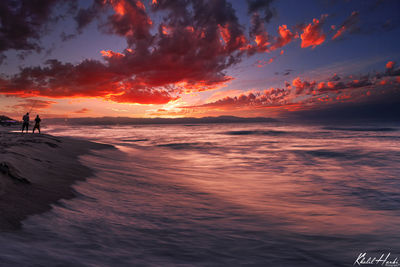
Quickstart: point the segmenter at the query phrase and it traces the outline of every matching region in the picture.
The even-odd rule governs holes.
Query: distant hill
[[[5,126],[18,125],[19,123],[19,122],[6,116],[2,115],[0,115],[0,124],[1,126]]]
[[[0,121],[9,121],[11,120],[16,121],[6,116],[2,115],[0,115]]]
[[[270,118],[261,117],[247,118],[231,116],[220,116],[218,117],[213,117],[193,118],[189,117],[185,118],[139,118],[117,117],[88,118],[78,118],[64,119],[60,118],[48,119],[45,122],[57,124],[80,125],[128,125],[151,124],[196,124],[219,123],[244,123],[277,122],[277,120]]]

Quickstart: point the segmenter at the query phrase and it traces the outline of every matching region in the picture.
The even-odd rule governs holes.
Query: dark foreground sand
[[[14,230],[21,227],[21,221],[30,215],[47,211],[51,208],[51,204],[56,202],[61,199],[68,199],[74,197],[74,192],[71,186],[75,181],[84,179],[92,174],[90,169],[81,164],[78,158],[80,155],[89,153],[93,149],[101,149],[112,148],[112,146],[100,144],[82,140],[77,140],[70,138],[60,137],[56,137],[44,134],[25,134],[8,132],[6,129],[0,129],[0,231]]]

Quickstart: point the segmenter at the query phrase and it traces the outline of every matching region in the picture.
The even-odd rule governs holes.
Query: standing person
[[[27,112],[26,115],[25,114],[22,119],[23,121],[22,128],[22,132],[23,134],[25,127],[26,129],[26,133],[28,133],[29,123],[29,112]]]
[[[35,131],[35,129],[38,129],[40,135],[40,126],[41,118],[40,120],[39,115],[37,115],[37,117],[35,119],[35,124],[33,130],[33,134]]]

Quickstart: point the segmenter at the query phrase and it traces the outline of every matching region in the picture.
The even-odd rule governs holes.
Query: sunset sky
[[[332,0],[310,1],[211,0],[207,1],[189,0],[72,0],[28,0],[20,1],[6,0],[0,2],[0,113],[18,118],[34,105],[34,114],[38,113],[45,117],[88,117],[111,116],[138,117],[195,117],[229,115],[252,117],[256,116],[277,117],[292,113],[362,105],[387,106],[400,100],[400,1],[392,0],[337,1]]]

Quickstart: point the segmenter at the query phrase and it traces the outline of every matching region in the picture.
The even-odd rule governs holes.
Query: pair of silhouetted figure
[[[28,133],[29,123],[30,118],[29,117],[29,112],[25,114],[22,119],[23,120],[22,129],[22,134],[26,128],[26,133]],[[40,135],[40,124],[41,120],[38,114],[37,117],[35,119],[35,124],[32,133],[34,133],[37,128],[38,130]]]

